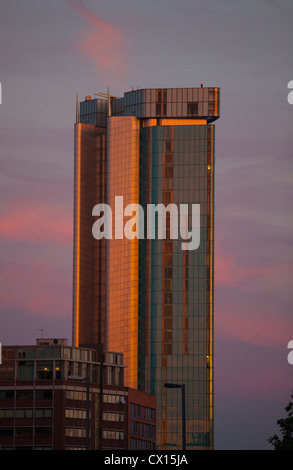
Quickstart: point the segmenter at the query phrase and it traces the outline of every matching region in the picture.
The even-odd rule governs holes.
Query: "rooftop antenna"
[[[42,338],[43,340],[43,335],[44,329],[37,329],[37,331],[41,331],[42,333]]]
[[[111,115],[111,110],[110,99],[109,84],[108,87],[108,117],[112,116]]]
[[[76,93],[76,123],[79,123],[79,110],[78,97],[78,93]]]

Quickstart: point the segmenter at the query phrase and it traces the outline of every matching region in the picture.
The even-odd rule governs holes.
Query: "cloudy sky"
[[[287,364],[288,342],[293,339],[293,186],[293,106],[288,103],[288,82],[293,79],[292,42],[293,4],[291,0],[119,0],[11,0],[0,5],[0,81],[2,85],[2,103],[0,107],[0,263],[0,343],[5,344],[34,344],[36,336],[57,337],[71,338],[73,206],[73,129],[76,91],[80,97],[106,91],[109,84],[112,95],[122,96],[124,91],[139,87],[173,87],[216,86],[221,88],[221,118],[216,123],[215,359],[215,440],[217,449],[268,449],[267,438],[277,430],[276,421],[282,416],[293,389],[293,365]]]

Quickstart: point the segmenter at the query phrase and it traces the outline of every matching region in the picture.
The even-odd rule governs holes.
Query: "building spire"
[[[110,99],[109,84],[108,87],[108,115],[110,118],[111,114],[111,110]]]
[[[79,108],[78,97],[78,93],[76,93],[76,123],[79,123]]]

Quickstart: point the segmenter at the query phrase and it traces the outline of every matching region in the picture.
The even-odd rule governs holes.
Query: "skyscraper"
[[[73,344],[86,346],[102,343],[106,349],[123,353],[126,385],[157,395],[157,443],[159,449],[181,450],[184,440],[188,450],[213,448],[213,373],[214,367],[213,326],[214,210],[214,144],[215,128],[213,122],[219,117],[220,89],[201,87],[197,88],[141,89],[124,93],[124,98],[106,97],[86,98],[77,109],[77,121],[75,125],[75,219]],[[105,216],[105,212],[94,210],[100,204],[106,204],[112,211],[111,225],[103,223],[104,237],[96,240],[93,228],[95,222]],[[198,244],[183,247],[182,239],[192,238],[194,221],[192,209],[196,205],[200,212],[200,239]],[[185,388],[186,436],[182,436],[182,384]],[[152,219],[148,218],[148,207],[160,215]],[[150,220],[157,223],[158,232],[149,230]],[[187,218],[181,218],[182,205],[188,208]],[[175,220],[179,223],[177,234],[174,230]],[[141,207],[140,218],[133,216]],[[186,220],[186,226],[179,225]]]

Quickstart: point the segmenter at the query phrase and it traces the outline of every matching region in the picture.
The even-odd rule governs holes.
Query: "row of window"
[[[52,450],[52,447],[50,446],[34,446],[36,447],[30,446],[9,446],[1,445],[1,450],[50,450],[48,451]]]
[[[103,439],[112,440],[124,440],[124,431],[108,430],[104,430],[102,434]]]
[[[7,348],[3,349],[3,359],[14,359],[15,356],[21,359],[23,358],[30,359],[36,358],[39,359],[51,359],[56,358],[60,359],[62,358],[78,360],[87,361],[91,361],[96,359],[97,352],[92,351],[84,350],[80,348],[71,348],[49,347],[39,347],[35,348],[21,348],[17,349],[13,348]]]
[[[86,436],[86,429],[82,428],[66,428],[65,431],[65,436],[68,437],[72,437],[85,438]]]
[[[52,427],[19,427],[15,428],[11,427],[4,427],[0,428],[0,437],[6,437],[27,438],[31,438],[36,437],[34,438],[47,437],[52,437]]]
[[[148,117],[147,118],[163,117],[173,119],[177,117],[179,118],[186,117],[202,118],[210,115],[214,115],[214,111],[218,110],[216,115],[218,115],[219,105],[214,103],[214,101],[205,101],[192,101],[188,102],[180,101],[158,102],[157,103],[151,102],[150,103],[144,102],[140,104],[136,104],[125,106],[124,115],[130,116],[135,116],[138,118]]]
[[[155,409],[132,403],[130,403],[130,414],[131,418],[139,418],[143,420],[155,422]]]
[[[155,443],[148,441],[139,439],[131,438],[130,439],[130,450],[151,450],[155,449]]]
[[[68,409],[66,409],[65,412],[65,416],[66,418],[75,419],[86,419],[86,410]]]
[[[131,421],[130,424],[130,433],[133,435],[140,436],[142,437],[155,439],[155,426],[152,426],[149,424],[144,423],[136,421]]]
[[[103,397],[103,401],[104,403],[121,404],[125,404],[126,402],[125,397],[120,395],[116,395],[104,394]]]
[[[167,125],[143,128],[140,133],[139,143],[145,145],[146,142],[150,143],[157,142],[162,150],[169,151],[169,149],[163,146],[164,142],[168,141],[172,142],[172,151],[174,151],[174,148],[178,141],[182,140],[186,141],[190,140],[198,142],[206,142],[209,144],[209,148],[211,148],[212,139],[209,134],[209,128],[205,124],[199,125]],[[153,151],[152,145],[149,149],[150,152],[154,152]],[[170,135],[172,131],[173,135]]]
[[[75,451],[78,450],[76,451],[82,450],[86,450],[86,447],[84,446],[66,446],[65,450],[71,450]]]
[[[35,392],[32,390],[16,390],[16,400],[33,400],[35,395],[35,400],[51,400],[53,396],[53,394],[52,390],[35,390]],[[14,390],[0,390],[0,400],[13,400],[14,398]]]
[[[219,93],[220,89],[213,87],[204,87],[202,82],[201,87],[168,88],[139,88],[136,90],[128,91],[124,93],[124,99],[119,99],[125,102],[126,105],[129,105],[146,101],[148,102],[153,101],[166,101],[167,99],[177,101],[175,100],[185,101],[189,100],[202,99],[213,99],[215,92]],[[112,102],[116,104],[116,100]]]
[[[66,393],[66,399],[71,400],[87,401],[86,400],[86,392],[79,391],[73,390],[67,390]],[[91,392],[90,394],[90,400],[91,398]]]
[[[103,421],[120,422],[124,422],[124,413],[105,412],[104,412],[103,411],[102,417]]]
[[[0,409],[0,419],[3,418],[34,418],[32,417],[39,418],[50,418],[53,416],[53,412],[52,408],[45,408],[47,409],[41,408],[34,409],[30,408],[26,408],[22,409]]]
[[[54,379],[59,380],[66,379],[68,375],[88,376],[87,364],[82,362],[56,361],[45,361],[41,360],[37,361],[31,360],[23,360],[15,361],[5,360],[0,366],[0,380],[14,380],[16,371],[16,376],[18,380],[50,380]],[[105,365],[103,370],[104,376],[104,383],[115,385],[123,385],[123,368],[121,367]],[[92,381],[98,382],[99,372],[99,365],[92,365]],[[116,362],[121,360],[120,356],[116,355],[116,358],[112,355]]]

